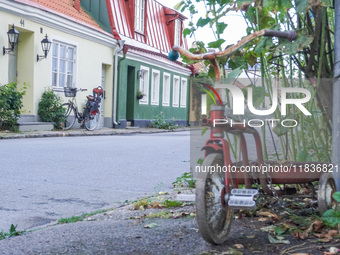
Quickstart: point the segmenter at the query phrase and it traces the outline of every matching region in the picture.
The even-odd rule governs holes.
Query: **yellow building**
[[[102,103],[102,127],[105,119],[112,120],[112,104],[114,64],[114,56],[119,47],[112,34],[105,32],[80,6],[79,1],[67,0],[52,0],[48,1],[38,0],[0,0],[0,44],[1,48],[0,61],[0,86],[12,82],[17,82],[19,89],[25,82],[28,86],[23,102],[24,106],[20,121],[33,122],[39,121],[38,113],[38,105],[45,88],[72,87],[88,89],[87,92],[78,93],[77,98],[79,107],[85,104],[85,96],[92,93],[92,89],[100,85],[104,87],[105,93],[109,98]],[[14,26],[15,30],[19,32],[18,41],[12,52],[7,33]],[[46,58],[40,56],[44,55],[41,44],[46,35],[51,42],[51,47]],[[66,100],[63,94],[59,95]]]

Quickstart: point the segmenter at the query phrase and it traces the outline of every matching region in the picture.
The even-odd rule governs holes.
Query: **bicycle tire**
[[[210,172],[200,172],[198,178],[196,185],[196,217],[200,233],[205,240],[206,241],[212,244],[223,244],[228,238],[228,233],[229,233],[233,216],[233,210],[227,205],[223,205],[221,201],[222,191],[225,185],[224,180],[226,174],[222,172]],[[211,153],[203,160],[203,167],[219,166],[223,167],[224,163],[222,154],[218,153]]]
[[[92,131],[96,129],[99,123],[100,115],[99,109],[95,115],[92,115],[90,111],[84,111],[85,116],[84,117],[84,124],[85,128],[89,131]]]
[[[65,110],[65,116],[64,120],[61,124],[62,129],[64,130],[68,130],[72,128],[75,122],[76,118],[76,114],[75,109],[73,105],[73,104],[68,103],[64,103],[62,106]]]

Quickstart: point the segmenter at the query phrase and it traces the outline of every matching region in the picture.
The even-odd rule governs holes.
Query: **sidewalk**
[[[152,128],[129,128],[123,129],[105,128],[99,129],[101,130],[88,131],[84,129],[59,130],[57,131],[36,131],[18,132],[0,131],[0,139],[8,139],[31,138],[54,137],[79,136],[103,136],[120,135],[143,134],[161,133],[168,132],[172,132],[189,131],[191,127],[183,127],[173,130],[168,130]]]

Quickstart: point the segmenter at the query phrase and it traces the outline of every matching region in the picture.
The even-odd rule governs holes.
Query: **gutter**
[[[118,49],[115,53],[115,62],[114,72],[115,74],[114,79],[113,98],[113,108],[112,117],[113,125],[115,126],[120,125],[119,120],[117,123],[117,98],[118,80],[118,70],[119,64],[121,61],[125,59],[126,55],[125,53],[123,59],[119,60],[119,63],[118,61],[118,54],[123,51],[124,46],[125,42],[124,40],[118,40]]]

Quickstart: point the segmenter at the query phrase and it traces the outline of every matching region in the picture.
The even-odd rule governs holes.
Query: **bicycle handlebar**
[[[213,61],[217,58],[231,55],[247,43],[258,37],[263,36],[274,36],[280,38],[289,39],[287,40],[291,41],[295,40],[297,36],[295,31],[288,31],[284,32],[272,30],[261,30],[249,35],[245,37],[236,44],[222,51],[217,52],[213,52],[202,54],[193,54],[187,50],[179,46],[175,45],[169,53],[169,59],[173,61],[177,60],[179,57],[179,53],[183,55],[192,60],[208,60]]]

